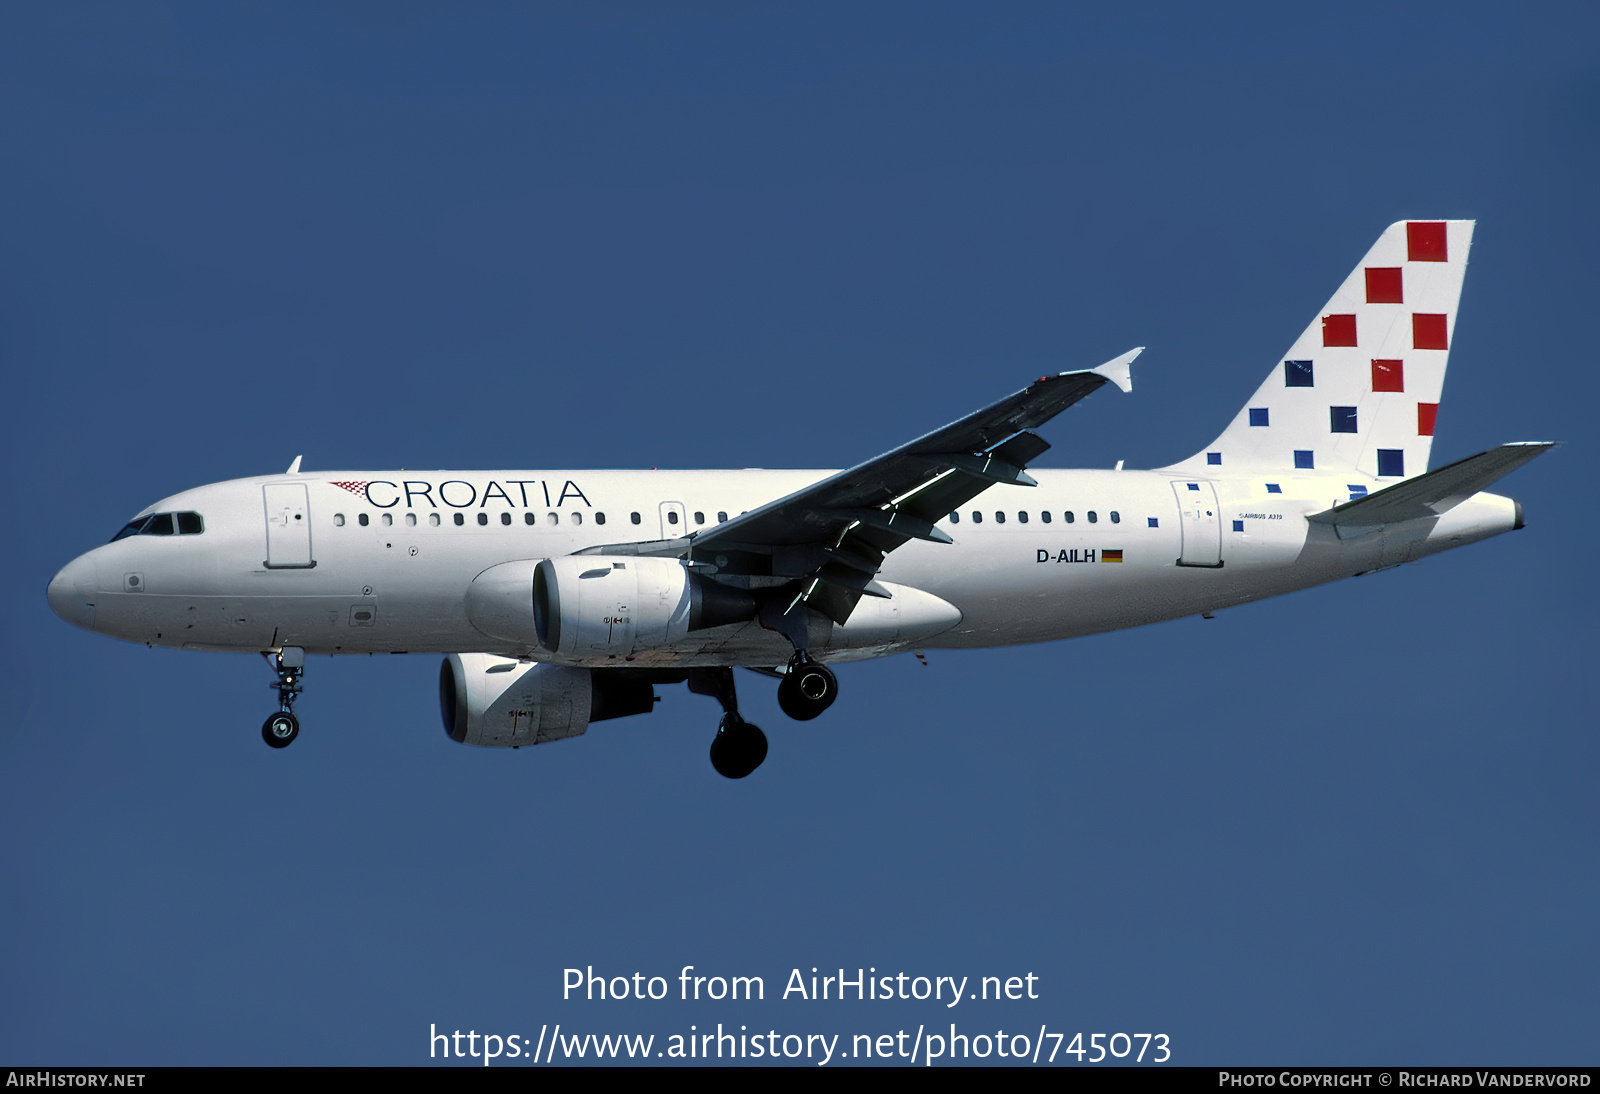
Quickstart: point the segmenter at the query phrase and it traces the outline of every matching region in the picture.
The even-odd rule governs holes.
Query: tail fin
[[[1193,471],[1210,466],[1280,471],[1317,470],[1352,472],[1381,479],[1402,479],[1426,471],[1474,221],[1405,221],[1387,229],[1224,432],[1206,450],[1175,466]]]

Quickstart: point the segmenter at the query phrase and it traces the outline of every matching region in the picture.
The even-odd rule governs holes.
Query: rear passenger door
[[[1214,483],[1207,481],[1190,482],[1174,481],[1173,486],[1179,509],[1182,544],[1178,565],[1215,568],[1221,566],[1221,522]]]

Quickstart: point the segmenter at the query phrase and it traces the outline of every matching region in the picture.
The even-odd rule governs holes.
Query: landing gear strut
[[[812,659],[808,651],[811,639],[810,619],[817,614],[795,600],[785,604],[783,598],[769,595],[762,603],[759,620],[763,627],[778,632],[788,639],[794,651],[780,680],[777,696],[781,709],[791,718],[804,721],[816,718],[831,706],[838,695],[838,681],[829,669]]]
[[[838,694],[838,683],[833,673],[822,664],[812,661],[804,651],[798,651],[791,659],[777,690],[778,703],[786,715],[797,720],[813,720],[831,706]]]
[[[292,710],[295,699],[302,690],[301,680],[304,674],[304,649],[297,647],[286,647],[276,654],[263,653],[276,670],[277,680],[272,686],[278,690],[280,710],[267,718],[262,727],[262,738],[272,748],[284,748],[295,740],[299,731],[299,723]]]
[[[768,751],[768,743],[764,733],[756,726],[745,721],[738,713],[735,687],[731,668],[691,668],[687,681],[690,692],[712,696],[722,705],[724,713],[710,748],[710,759],[715,770],[726,778],[737,779],[746,777],[764,762]]]

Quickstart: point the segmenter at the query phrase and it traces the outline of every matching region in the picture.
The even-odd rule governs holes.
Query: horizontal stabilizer
[[[1396,523],[1439,515],[1449,510],[1552,447],[1555,442],[1520,442],[1505,444],[1311,516],[1310,521],[1339,526],[1364,526]]]

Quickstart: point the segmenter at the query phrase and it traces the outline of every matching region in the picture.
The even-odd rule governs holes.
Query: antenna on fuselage
[[[299,473],[303,455],[297,455],[285,473],[288,474],[295,474]]]

